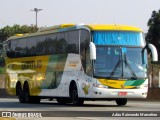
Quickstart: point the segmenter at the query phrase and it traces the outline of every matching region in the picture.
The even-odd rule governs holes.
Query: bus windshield
[[[99,77],[106,78],[110,77],[111,78],[132,78],[136,79],[139,78],[143,78],[147,77],[147,54],[145,50],[144,55],[142,55],[142,49],[144,48],[136,47],[129,47],[111,46],[101,46],[97,45],[96,48],[97,53],[97,57],[95,61],[94,62],[94,76]],[[142,58],[143,56],[143,60]]]
[[[127,31],[92,31],[93,41],[95,43],[97,52],[97,57],[95,61],[94,62],[94,75],[98,77],[123,78],[134,78],[134,79],[147,77],[147,60],[146,56],[147,56],[146,50],[144,54],[142,54],[142,50],[145,44],[142,33],[141,32]]]

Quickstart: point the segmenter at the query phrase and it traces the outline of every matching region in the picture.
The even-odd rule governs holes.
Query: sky
[[[153,10],[159,11],[160,7],[160,0],[0,0],[0,28],[2,28],[8,25],[12,26],[15,24],[24,25],[28,25],[35,24],[36,19],[35,18],[35,12],[32,11],[34,8],[43,9],[42,11],[38,12],[38,26],[41,27],[47,26],[46,27],[65,23],[86,24],[121,24],[130,25],[134,26],[139,27],[144,30],[145,33],[148,29],[147,24],[148,21],[151,16]]]

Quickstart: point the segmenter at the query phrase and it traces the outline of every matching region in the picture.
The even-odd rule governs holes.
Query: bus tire
[[[84,101],[85,100],[78,97],[78,92],[76,84],[74,83],[75,84],[71,84],[70,93],[70,98],[73,104],[74,105],[79,106],[83,105]]]
[[[25,103],[30,103],[31,101],[31,97],[29,91],[29,87],[28,83],[25,83],[23,89],[24,95]]]
[[[116,102],[118,106],[126,105],[127,103],[127,98],[123,98],[121,99],[116,99]]]
[[[16,93],[18,97],[20,103],[25,103],[24,93],[20,83],[18,83],[16,87]]]

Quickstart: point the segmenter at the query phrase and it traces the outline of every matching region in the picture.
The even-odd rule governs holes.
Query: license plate
[[[118,92],[118,95],[121,96],[127,96],[127,92]]]

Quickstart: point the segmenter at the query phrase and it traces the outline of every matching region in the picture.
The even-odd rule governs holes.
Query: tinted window
[[[6,44],[7,44],[6,48],[5,48],[7,52],[7,56],[10,57],[12,57],[13,52],[12,54],[11,51],[11,41],[7,41]]]
[[[26,40],[28,39],[24,38],[23,39],[19,39],[17,40],[16,49],[16,57],[25,57],[26,55]]]
[[[9,52],[10,57],[16,57],[16,50],[17,40],[11,40],[11,41],[10,54]]]
[[[13,57],[25,57],[34,56],[39,55],[37,56],[44,55],[61,54],[70,53],[74,53],[79,54],[79,42],[81,37],[81,50],[81,51],[85,50],[84,47],[86,45],[86,41],[90,38],[86,36],[89,34],[85,31],[83,32],[82,30],[81,34],[83,35],[79,36],[80,30],[76,30],[74,31],[62,32],[51,34],[38,36],[36,37],[31,37],[14,40],[10,40],[12,41],[7,43],[9,48],[7,54],[8,56]]]
[[[80,42],[80,46],[81,48],[80,49],[82,53],[86,47],[89,47],[90,37],[89,32],[86,30],[81,30],[81,34],[80,39],[81,37]]]
[[[63,31],[62,33],[58,33],[58,36],[56,46],[57,49],[56,50],[57,54],[63,54],[67,52],[66,49],[67,51],[67,45],[68,47],[67,40],[65,38],[65,34]]]
[[[82,64],[83,67],[86,72],[86,74],[87,72],[89,76],[90,75],[91,69],[91,65],[89,55],[89,48],[90,36],[88,31],[86,30],[81,30],[81,34],[80,39],[81,37],[80,42],[80,52]]]
[[[35,56],[36,54],[36,37],[31,37],[33,38],[29,38],[27,39],[26,48],[27,52],[27,56]]]
[[[46,36],[44,35],[42,36],[38,36],[37,39],[36,54],[37,55],[45,55],[45,40]]]
[[[50,34],[52,35],[47,35],[46,38],[46,43],[45,41],[46,49],[46,54],[55,54],[56,52],[56,44],[57,38],[57,34]]]
[[[78,30],[76,31],[71,31],[67,34],[69,34],[68,46],[68,50],[67,48],[68,53],[77,53],[78,55],[79,51],[79,31]]]

